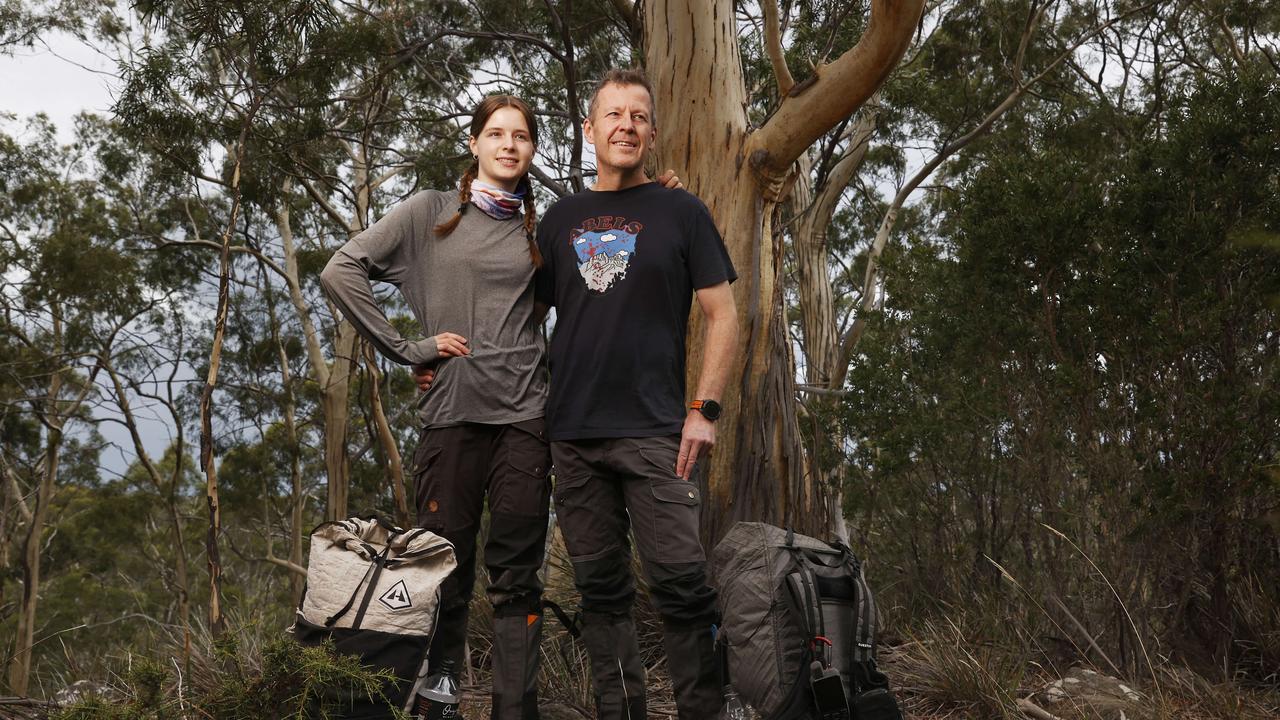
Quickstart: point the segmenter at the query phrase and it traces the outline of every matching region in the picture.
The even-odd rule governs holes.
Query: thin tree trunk
[[[65,418],[62,414],[58,399],[63,387],[61,371],[54,371],[49,380],[47,410],[41,413],[46,429],[46,442],[40,482],[23,544],[21,561],[22,589],[13,657],[9,670],[9,687],[12,694],[24,697],[28,692],[41,578],[41,551],[43,531],[53,497],[58,470]],[[54,354],[60,353],[62,348],[62,328],[60,312],[55,304],[53,311]]]
[[[183,665],[190,659],[191,643],[190,610],[190,595],[188,581],[188,563],[182,529],[179,488],[183,466],[184,447],[182,423],[170,404],[170,413],[174,420],[178,435],[174,451],[174,470],[167,486],[158,468],[145,447],[123,383],[108,360],[104,358],[101,363],[111,380],[117,396],[117,404],[131,438],[137,457],[158,495],[165,498],[167,516],[175,555],[174,590],[177,594],[179,618],[183,633]]]
[[[221,250],[219,266],[219,290],[214,332],[209,358],[209,368],[200,401],[201,435],[201,465],[206,478],[206,501],[209,523],[206,539],[206,550],[210,592],[209,609],[209,627],[214,638],[219,638],[226,627],[221,605],[221,567],[219,547],[221,528],[221,512],[218,481],[213,446],[212,414],[213,394],[216,386],[229,306],[230,262],[230,243],[240,207],[239,185],[245,138],[250,121],[246,119],[236,151],[236,159],[230,186],[233,197],[231,212],[221,239]]]
[[[361,343],[364,347],[364,351],[369,386],[371,414],[374,421],[377,438],[385,458],[396,510],[396,522],[402,527],[410,527],[412,523],[407,502],[402,459],[394,436],[390,428],[380,396],[379,383],[381,375],[378,370],[372,347],[366,343]]]
[[[284,405],[282,413],[289,447],[290,473],[290,497],[289,502],[290,514],[288,542],[290,563],[296,566],[302,566],[302,536],[303,512],[305,500],[300,455],[301,450],[296,421],[296,403],[292,383],[292,375],[285,347],[279,336],[279,323],[274,310],[274,299],[269,307],[273,335],[276,342],[281,371]],[[292,605],[296,607],[300,605],[306,577],[290,572],[290,592]],[[269,536],[267,542],[273,542]]]
[[[20,500],[16,481],[3,454],[3,450],[0,450],[0,482],[3,486],[2,490],[4,499],[3,507],[0,511],[0,571],[4,571],[9,568],[11,561],[10,555],[12,542],[9,537],[10,530],[8,526],[8,520],[15,507]],[[0,606],[4,603],[3,590],[0,586]]]
[[[281,202],[274,218],[281,238],[289,297],[302,325],[304,341],[311,370],[321,390],[320,410],[323,416],[324,459],[328,481],[325,514],[326,521],[346,517],[349,468],[346,447],[350,377],[353,368],[356,336],[354,329],[346,320],[337,321],[334,339],[334,358],[331,366],[325,359],[318,331],[312,319],[310,306],[303,294],[288,202]],[[296,543],[291,544],[291,561],[296,546],[299,561],[301,554],[301,510],[294,514],[299,523],[294,529]],[[345,225],[348,236],[353,237],[364,227],[361,222],[353,221]],[[286,199],[290,196],[293,179],[286,178],[281,189],[281,196]],[[300,481],[295,490],[301,498]]]
[[[849,142],[849,147],[827,174],[821,187],[811,187],[812,159],[808,154],[799,161],[798,178],[790,200],[797,216],[793,237],[792,253],[795,258],[798,278],[798,304],[805,362],[805,379],[808,386],[838,391],[832,379],[843,374],[837,371],[840,337],[831,276],[827,233],[840,198],[862,165],[878,115],[878,104],[874,96],[865,111],[840,138]],[[828,509],[832,530],[837,537],[848,540],[848,530],[843,511],[844,462],[823,462],[838,455],[844,429],[825,425],[823,421],[833,415],[837,400],[834,396],[811,395],[806,407],[810,410],[811,434],[807,466],[818,485],[831,499]]]
[[[350,410],[349,405],[350,384],[357,358],[358,336],[353,326],[345,320],[338,324],[335,339],[334,361],[329,374],[329,382],[324,386],[321,402],[324,418],[324,439],[325,461],[328,472],[328,487],[325,520],[335,520],[345,518],[348,513],[349,473],[349,459],[347,451],[347,428]]]

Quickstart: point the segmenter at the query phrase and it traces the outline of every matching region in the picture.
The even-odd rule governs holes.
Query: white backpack
[[[365,720],[391,717],[390,706],[410,710],[413,684],[426,672],[426,662],[438,610],[441,584],[457,565],[452,544],[445,539],[421,528],[403,530],[378,519],[353,518],[320,524],[312,531],[307,576],[307,588],[293,628],[296,639],[304,645],[317,645],[331,638],[340,652],[358,655],[366,666],[393,671],[397,680],[382,687],[387,703],[364,697],[338,698],[345,718]]]

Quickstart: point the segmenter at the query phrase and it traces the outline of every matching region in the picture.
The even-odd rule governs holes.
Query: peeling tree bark
[[[689,180],[689,189],[707,203],[740,273],[733,290],[742,321],[744,348],[737,358],[723,402],[725,413],[710,461],[702,463],[708,501],[704,517],[704,541],[715,541],[735,520],[749,518],[791,525],[806,532],[827,530],[828,502],[807,482],[797,421],[793,369],[780,292],[781,242],[772,227],[778,204],[789,194],[794,162],[823,134],[856,110],[882,84],[907,47],[922,10],[923,0],[874,1],[868,30],[858,45],[791,90],[766,125],[753,133],[747,123],[745,90],[732,0],[692,4],[655,0],[644,4],[646,65],[655,91],[658,166],[678,168]],[[692,377],[701,366],[702,317],[696,311],[691,322],[688,366]]]

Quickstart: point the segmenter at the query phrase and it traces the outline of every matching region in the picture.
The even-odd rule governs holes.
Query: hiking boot
[[[537,682],[542,616],[535,614],[500,616],[493,618],[492,683],[493,690],[491,720],[539,720]]]
[[[663,635],[669,670],[680,720],[701,720],[718,717],[723,703],[719,668],[716,661],[713,638],[709,624],[698,624],[693,626],[677,626],[665,625]]]
[[[645,671],[641,661],[633,622],[629,616],[584,612],[582,626],[582,638],[591,660],[592,675],[598,720],[646,720]]]

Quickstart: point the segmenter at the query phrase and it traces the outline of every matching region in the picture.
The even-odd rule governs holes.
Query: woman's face
[[[502,107],[492,113],[478,136],[469,138],[470,151],[477,157],[479,169],[477,178],[481,181],[501,188],[509,192],[514,191],[519,181],[527,172],[531,164],[535,149],[528,126],[522,113],[514,107]]]

